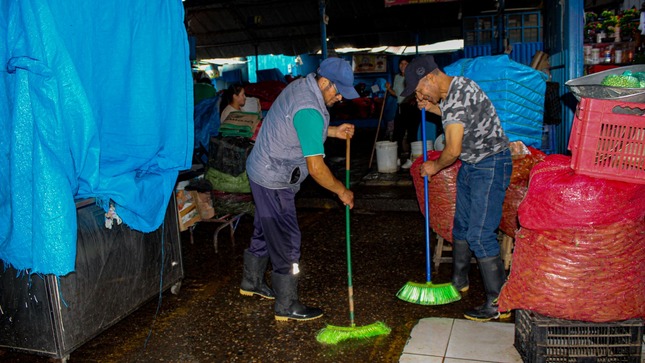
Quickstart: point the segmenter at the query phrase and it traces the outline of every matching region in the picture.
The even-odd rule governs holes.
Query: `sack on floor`
[[[541,314],[562,319],[596,322],[617,321],[645,317],[645,236],[642,219],[633,221],[622,221],[608,226],[577,228],[553,231],[538,231],[522,228],[516,233],[511,273],[501,292],[499,303],[500,310],[522,309],[535,311]]]
[[[430,226],[436,233],[447,241],[452,243],[452,233],[456,202],[456,184],[458,171],[461,166],[461,161],[457,160],[455,163],[429,178],[428,189],[429,200]],[[413,163],[410,169],[421,213],[425,215],[424,179],[420,176],[419,171],[420,167],[423,162],[423,158],[417,158]],[[442,153],[438,151],[428,151],[428,160],[437,160]]]

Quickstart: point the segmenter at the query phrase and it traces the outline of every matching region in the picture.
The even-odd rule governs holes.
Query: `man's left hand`
[[[337,128],[335,137],[341,139],[351,139],[353,136],[355,131],[355,127],[353,124],[345,123],[346,124],[342,124]]]
[[[424,162],[421,166],[419,171],[421,177],[425,177],[426,176],[430,177],[434,175],[440,171],[437,164],[435,160],[431,160]]]

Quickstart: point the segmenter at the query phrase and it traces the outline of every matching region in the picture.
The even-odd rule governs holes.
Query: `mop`
[[[381,335],[386,335],[390,333],[391,329],[382,322],[378,322],[365,326],[358,327],[355,325],[354,314],[353,288],[352,283],[351,253],[350,234],[350,208],[347,204],[345,213],[346,225],[346,240],[347,260],[348,282],[348,295],[349,305],[350,327],[345,327],[329,325],[319,331],[316,337],[318,342],[326,344],[336,344],[342,341],[350,339],[364,339]],[[346,148],[346,186],[349,190],[350,184],[350,139],[347,137]]]
[[[429,211],[428,202],[428,175],[424,176],[424,196],[425,218],[426,265],[426,283],[408,282],[398,291],[397,296],[400,299],[412,303],[423,305],[442,305],[457,301],[461,299],[460,294],[451,283],[435,284],[431,283],[430,244]],[[423,161],[427,162],[426,121],[425,110],[421,110],[421,117],[423,140]]]

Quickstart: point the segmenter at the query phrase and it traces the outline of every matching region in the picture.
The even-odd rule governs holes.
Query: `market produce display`
[[[499,299],[500,311],[515,309],[531,310],[547,316],[564,319],[594,322],[620,321],[645,316],[645,237],[642,221],[624,221],[601,227],[573,228],[547,231],[521,228],[516,235],[512,269],[508,280],[502,289]]]
[[[531,172],[530,186],[524,201],[519,207],[518,213],[520,226],[536,230],[552,230],[556,229],[611,225],[625,220],[642,220],[645,216],[645,186],[643,185],[603,179],[577,174],[570,167],[571,157],[563,155],[556,154],[547,156],[543,162],[535,166]]]
[[[499,228],[503,233],[512,238],[515,238],[516,232],[520,227],[517,215],[518,208],[527,193],[528,185],[522,185],[510,184],[506,192],[503,205],[502,216],[500,223]]]
[[[513,166],[510,184],[506,192],[499,229],[508,236],[514,238],[516,231],[520,227],[517,215],[518,208],[525,196],[528,189],[529,176],[532,168],[546,157],[545,153],[532,147],[527,147],[521,142],[517,141],[510,144],[512,156]]]
[[[516,232],[513,256],[513,268],[499,298],[500,310],[519,309],[532,310],[551,317],[594,322],[605,322],[645,317],[645,256],[645,186],[596,178],[575,174],[570,167],[570,157],[563,155],[550,155],[532,169],[528,192],[517,210],[521,228]]]
[[[532,147],[526,147],[521,141],[511,142],[511,150],[513,161],[513,168],[510,185],[506,193],[500,229],[510,237],[514,237],[516,231],[519,227],[517,215],[517,209],[527,190],[530,172],[535,165],[543,160],[547,156],[543,152]],[[462,164],[459,160],[452,165],[430,178],[428,187],[430,222],[431,228],[446,241],[452,242],[452,232],[456,198],[456,183],[458,170]],[[424,213],[423,179],[419,175],[419,169],[424,159],[420,157],[412,165],[410,171],[413,180],[420,209]],[[428,151],[428,160],[435,160],[439,158],[441,151]]]
[[[461,161],[457,160],[454,164],[446,168],[429,178],[428,189],[429,200],[430,226],[436,233],[447,241],[452,242],[452,232],[456,201],[456,183],[458,170],[461,166]],[[410,169],[416,192],[417,198],[421,212],[425,215],[424,200],[424,183],[422,178],[419,173],[419,168],[423,162],[423,158],[419,156],[413,163]],[[428,160],[437,160],[442,153],[438,151],[428,151]]]
[[[618,87],[631,88],[645,88],[645,72],[636,72],[634,73],[628,70],[620,74],[614,74],[606,76],[601,82],[601,85],[606,86]]]

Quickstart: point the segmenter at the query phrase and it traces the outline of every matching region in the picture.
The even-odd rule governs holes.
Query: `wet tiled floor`
[[[212,237],[216,225],[198,224],[194,231],[194,243],[190,242],[188,231],[181,233],[184,275],[181,288],[176,295],[166,291],[158,298],[153,299],[94,338],[73,350],[68,359],[72,362],[362,362],[517,362],[518,354],[512,346],[513,322],[475,323],[463,319],[462,312],[484,301],[479,274],[476,268],[471,269],[471,290],[455,303],[438,306],[423,306],[407,303],[396,298],[396,292],[408,281],[425,281],[425,226],[408,172],[380,174],[367,167],[371,142],[359,142],[353,149],[351,182],[357,199],[350,218],[353,265],[355,316],[357,327],[383,320],[393,331],[388,335],[362,341],[349,341],[329,346],[316,342],[315,334],[328,324],[342,326],[349,325],[347,299],[347,273],[345,241],[346,222],[344,210],[334,196],[310,183],[304,185],[297,200],[303,240],[301,266],[304,272],[300,282],[300,297],[304,303],[323,308],[326,313],[321,319],[303,323],[279,323],[274,320],[272,301],[244,297],[239,294],[243,250],[248,244],[252,230],[252,220],[248,215],[242,218],[235,234],[235,245],[225,233],[221,234],[218,253],[213,250]],[[0,360],[10,362],[52,362],[46,357],[0,349]],[[344,181],[344,159],[331,151],[328,156],[337,177]],[[436,284],[450,280],[450,265],[443,262],[432,277]],[[365,139],[373,140],[373,133]]]

